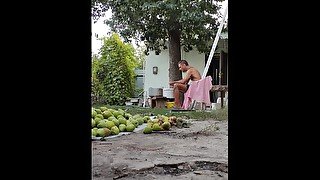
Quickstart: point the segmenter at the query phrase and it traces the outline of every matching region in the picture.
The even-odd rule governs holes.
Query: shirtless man
[[[191,80],[192,81],[197,81],[201,79],[201,76],[198,70],[193,67],[189,66],[188,62],[185,60],[180,60],[178,63],[179,70],[183,72],[186,72],[186,75],[183,79],[175,81],[170,81],[169,83],[172,88],[173,85],[173,91],[175,107],[173,108],[178,109],[182,108],[181,107],[180,92],[184,93],[188,90],[189,86],[188,82]]]

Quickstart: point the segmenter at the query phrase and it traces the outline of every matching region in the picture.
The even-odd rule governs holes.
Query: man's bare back
[[[186,72],[189,73],[190,73],[190,80],[193,81],[197,81],[201,79],[201,76],[198,70],[193,67],[190,67],[188,71]]]
[[[180,94],[180,92],[185,93],[188,89],[188,84],[190,80],[193,81],[197,81],[201,79],[201,76],[198,70],[193,67],[189,66],[188,62],[184,60],[180,60],[178,64],[179,70],[186,73],[185,77],[183,79],[175,81],[171,81],[169,82],[170,86],[173,86],[173,91],[175,106],[175,108],[181,108],[181,103],[179,98]]]

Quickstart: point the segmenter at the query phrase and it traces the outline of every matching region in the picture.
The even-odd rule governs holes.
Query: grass
[[[184,117],[182,118],[191,119],[204,120],[208,119],[223,120],[228,120],[228,109],[229,108],[225,107],[221,109],[209,111],[195,111],[175,112],[170,112],[170,109],[162,108],[148,108],[133,106],[113,106],[98,104],[93,105],[94,108],[98,108],[102,106],[104,106],[108,108],[117,109],[122,109],[133,115],[136,114],[140,114],[144,115],[155,116],[159,114],[169,116]]]

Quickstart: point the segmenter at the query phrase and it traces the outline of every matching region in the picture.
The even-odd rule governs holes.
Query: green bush
[[[134,54],[134,49],[131,44],[126,44],[122,42],[118,34],[113,33],[110,37],[103,39],[103,45],[100,50],[101,57],[93,60],[92,88],[93,96],[92,100],[96,102],[105,103],[111,105],[124,105],[126,100],[134,95],[135,81],[135,74],[134,69],[137,65],[136,58]]]

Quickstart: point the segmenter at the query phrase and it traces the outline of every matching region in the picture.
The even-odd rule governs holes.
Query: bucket
[[[174,98],[173,95],[173,88],[163,88],[163,97],[170,98]]]
[[[174,102],[166,102],[166,106],[169,110],[170,109],[174,107]]]
[[[221,108],[221,103],[212,103],[211,105],[211,109],[214,110],[216,110]]]
[[[218,97],[217,99],[217,103],[221,104],[221,97]]]
[[[163,95],[163,89],[161,88],[154,88],[150,87],[149,90],[149,96],[151,97],[155,97],[153,96],[158,97],[162,97]]]

